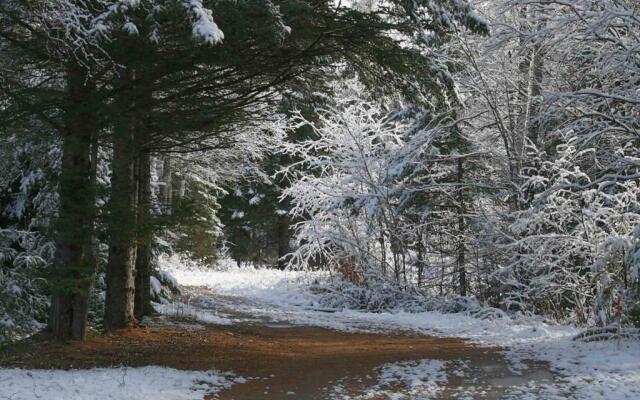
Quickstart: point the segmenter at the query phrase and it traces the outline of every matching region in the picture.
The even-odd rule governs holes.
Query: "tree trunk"
[[[97,174],[98,154],[99,146],[97,134],[94,133],[91,143],[90,176],[90,183],[88,189],[90,193],[92,205],[88,210],[90,222],[87,225],[87,239],[84,244],[84,254],[88,267],[87,273],[82,290],[85,295],[79,296],[75,296],[74,301],[73,310],[72,336],[77,339],[82,340],[86,339],[86,325],[89,309],[91,294],[95,280],[95,275],[97,263],[97,256],[94,247],[96,210],[95,203],[95,194],[97,179]]]
[[[137,215],[138,235],[136,260],[135,291],[134,311],[135,317],[139,319],[146,315],[150,315],[153,311],[150,301],[151,252],[152,237],[151,216],[150,208],[151,202],[150,175],[150,156],[148,152],[142,151],[139,157],[138,166],[139,166],[138,181],[138,211]]]
[[[283,270],[286,268],[287,262],[285,258],[290,251],[289,246],[290,238],[289,221],[289,217],[286,215],[282,215],[278,217],[277,231],[278,229],[278,269]]]
[[[387,270],[386,249],[386,245],[384,231],[384,225],[382,221],[382,218],[379,218],[379,222],[378,224],[380,228],[378,242],[379,240],[381,255],[381,261],[382,273],[385,278],[387,277]]]
[[[90,157],[92,138],[96,136],[95,109],[92,99],[94,90],[83,69],[76,65],[71,65],[67,71],[68,101],[66,112],[65,130],[62,140],[62,149],[63,153],[60,180],[60,204],[56,235],[56,255],[53,269],[54,275],[51,281],[52,293],[49,328],[53,336],[58,339],[85,339],[88,307],[91,289],[95,271],[95,265],[90,254],[95,198],[90,174],[92,161]]]
[[[162,181],[163,185],[160,188],[160,200],[162,205],[163,213],[171,214],[172,204],[172,194],[173,190],[172,185],[172,164],[170,156],[163,156]]]
[[[542,47],[538,44],[533,47],[531,57],[529,76],[529,94],[530,98],[528,104],[527,116],[529,120],[527,124],[527,134],[528,138],[535,146],[539,146],[538,129],[537,124],[533,121],[530,120],[534,114],[538,112],[539,106],[537,99],[541,94],[541,88],[543,76],[543,66]]]
[[[137,161],[137,186],[138,190],[137,213],[137,243],[134,309],[135,317],[139,319],[146,315],[150,315],[154,311],[151,305],[150,286],[152,250],[153,231],[151,222],[151,157],[147,147],[149,139],[149,123],[147,114],[139,112],[147,109],[152,100],[152,89],[147,80],[143,76],[140,81],[136,101],[137,116],[135,119],[137,124],[136,135],[136,146],[138,150]]]
[[[171,208],[172,212],[177,211],[180,207],[185,195],[186,185],[186,181],[184,177],[181,173],[175,173],[172,178]]]
[[[133,113],[134,105],[134,98],[130,90],[124,90],[116,104],[120,108],[113,132],[113,154],[109,224],[109,249],[106,279],[107,287],[105,305],[105,329],[111,330],[128,326],[134,321],[134,271],[136,256],[136,212],[137,200],[136,173],[135,169],[137,153],[135,135],[136,125]],[[121,73],[122,87],[131,87],[136,74],[130,69]]]
[[[467,296],[467,286],[468,286],[466,273],[465,260],[465,252],[466,252],[464,235],[465,233],[465,206],[464,191],[462,187],[460,187],[459,191],[458,204],[459,202],[458,209],[458,255],[457,259],[459,280],[460,296]],[[463,161],[461,157],[458,161],[458,165],[457,170],[458,170],[457,181],[461,186],[464,177]]]
[[[539,142],[536,125],[534,126],[533,118],[537,110],[536,99],[541,93],[541,87],[543,76],[543,67],[542,48],[540,44],[529,44],[527,37],[523,34],[520,39],[520,45],[525,56],[518,66],[520,77],[518,86],[521,108],[517,120],[516,138],[514,149],[518,160],[517,167],[517,171],[518,177],[522,172],[523,168],[526,163],[526,145],[528,140],[535,144]],[[523,21],[539,18],[540,10],[531,5],[522,7],[521,14]],[[544,29],[544,21],[540,19],[537,27],[538,31]]]
[[[417,229],[416,246],[416,253],[417,275],[417,286],[420,288],[422,285],[423,276],[425,264],[426,264],[424,254],[425,250],[423,242],[423,234],[421,229]]]

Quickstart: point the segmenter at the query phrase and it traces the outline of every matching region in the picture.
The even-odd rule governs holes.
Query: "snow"
[[[153,298],[154,297],[158,296],[161,292],[161,284],[159,280],[153,276],[151,276],[150,279],[150,294]]]
[[[35,398],[45,398],[49,400],[107,400],[111,399],[124,400],[191,400],[202,399],[236,383],[243,383],[245,380],[228,373],[223,373],[216,371],[184,371],[152,366],[139,368],[103,368],[84,370],[40,370],[0,369],[0,399],[15,400],[31,400]]]
[[[192,32],[194,37],[202,40],[209,45],[219,44],[224,39],[224,35],[213,19],[211,10],[204,7],[201,0],[185,0],[183,3],[185,8],[192,14],[192,20],[193,27]]]
[[[189,319],[208,324],[221,325],[231,325],[234,323],[231,319],[209,312],[200,309],[184,303],[172,303],[170,304],[153,304],[155,311],[163,315]]]
[[[136,25],[133,23],[129,21],[128,20],[123,26],[122,30],[126,32],[130,35],[135,36],[139,35],[139,31]]]
[[[258,205],[262,199],[264,197],[260,195],[255,195],[249,200],[249,204],[252,205]]]
[[[409,313],[404,311],[372,313],[355,310],[329,310],[320,308],[317,295],[310,292],[308,287],[311,282],[329,279],[328,274],[321,272],[283,271],[270,269],[236,268],[229,262],[214,270],[184,267],[175,259],[165,259],[163,265],[182,285],[205,287],[217,294],[242,298],[243,302],[228,303],[241,313],[297,325],[319,326],[344,331],[386,331],[403,330],[438,336],[466,338],[478,343],[502,348],[514,371],[527,367],[523,360],[536,360],[548,362],[551,370],[559,377],[553,385],[535,388],[551,396],[563,396],[570,391],[574,399],[619,399],[640,398],[640,342],[632,340],[622,340],[618,350],[616,341],[589,343],[572,340],[581,331],[574,327],[549,323],[539,318],[520,316],[488,320],[478,319],[466,314],[445,314],[438,312]],[[511,394],[517,398],[533,397],[531,385],[521,385]],[[239,321],[227,317],[232,322]]]
[[[303,288],[308,284],[318,279],[323,279],[327,275],[321,272],[311,273],[300,271],[269,269],[257,269],[252,267],[240,268],[231,260],[226,259],[219,262],[215,269],[200,268],[197,264],[185,265],[183,260],[176,256],[168,257],[162,254],[159,258],[159,264],[163,271],[171,274],[176,280],[179,285],[205,287],[217,293],[261,300],[269,303],[284,300],[280,297],[289,298],[288,302],[296,302],[288,297],[292,296],[302,296],[299,300],[304,301],[308,299]]]
[[[393,387],[395,385],[401,384],[408,388],[408,395],[412,398],[428,399],[433,398],[438,394],[441,385],[447,382],[447,377],[445,373],[446,362],[439,360],[424,359],[422,360],[385,364],[380,369],[380,374],[377,385],[372,390],[377,396],[384,392],[385,388]],[[395,396],[399,399],[404,397]]]
[[[243,211],[237,211],[237,210],[233,212],[231,219],[242,219],[244,216],[245,215]]]
[[[160,280],[164,283],[169,284],[171,287],[176,288],[178,287],[178,282],[176,278],[172,275],[169,273],[165,271],[160,271],[158,275],[159,275]]]

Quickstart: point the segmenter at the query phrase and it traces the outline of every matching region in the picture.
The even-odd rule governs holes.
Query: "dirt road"
[[[139,327],[120,331],[113,335],[92,337],[84,343],[56,344],[41,334],[0,352],[0,366],[14,366],[26,368],[83,368],[126,365],[131,366],[159,365],[190,370],[216,370],[231,371],[248,379],[245,383],[236,385],[214,397],[221,400],[296,399],[349,399],[502,398],[516,387],[532,380],[543,382],[553,380],[545,365],[532,363],[520,373],[513,371],[498,349],[476,346],[460,339],[432,337],[406,333],[350,333],[320,328],[257,320],[233,325],[206,324],[189,318],[158,316]],[[420,360],[435,360],[441,364],[445,377],[435,382],[427,376],[396,376],[396,380],[380,385],[379,378],[384,365],[403,365],[410,375]]]

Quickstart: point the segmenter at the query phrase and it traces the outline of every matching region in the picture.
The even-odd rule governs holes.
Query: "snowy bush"
[[[49,297],[47,280],[48,268],[51,264],[55,255],[55,247],[50,236],[52,222],[57,213],[56,175],[60,160],[59,148],[54,145],[45,144],[35,145],[26,137],[14,136],[0,143],[0,244],[0,341],[9,340],[30,334],[41,328],[47,320]]]
[[[489,22],[493,33],[488,40],[461,34],[450,48],[453,58],[463,54],[461,61],[466,67],[457,74],[465,106],[464,113],[472,122],[463,130],[489,151],[496,168],[491,173],[499,183],[482,209],[482,231],[474,233],[480,244],[479,261],[489,261],[486,284],[493,286],[491,300],[505,309],[527,313],[537,313],[561,321],[605,327],[616,321],[616,303],[620,298],[623,324],[637,324],[640,299],[638,277],[638,170],[638,117],[640,113],[637,86],[639,46],[637,33],[640,28],[635,1],[585,0],[559,2],[506,0],[493,2],[478,2],[479,11]]]
[[[465,277],[468,266],[462,253],[466,253],[467,208],[472,208],[469,192],[472,185],[466,182],[461,165],[472,162],[473,154],[464,154],[468,143],[458,134],[450,112],[437,113],[412,107],[395,108],[391,100],[382,103],[368,99],[362,85],[355,79],[340,81],[334,105],[318,111],[318,121],[310,121],[298,114],[297,126],[310,126],[314,134],[310,139],[285,145],[285,153],[299,161],[286,168],[284,172],[291,183],[282,196],[292,202],[292,218],[301,221],[294,225],[297,247],[290,257],[292,266],[306,268],[323,265],[355,283],[367,284],[376,280],[389,280],[406,288],[434,283],[427,278],[438,271],[445,270],[447,275],[458,273],[460,278],[446,283],[447,292],[456,291],[464,296],[469,285]],[[442,240],[437,249],[431,235]]]
[[[152,301],[157,303],[166,304],[170,303],[174,295],[179,294],[180,292],[176,278],[169,272],[163,270],[159,270],[152,273],[150,278],[151,300]]]
[[[585,342],[591,342],[624,339],[640,339],[640,328],[626,327],[623,328],[619,326],[611,325],[610,326],[602,327],[588,328],[574,337],[573,340]]]
[[[43,327],[46,321],[49,302],[45,277],[52,258],[54,249],[53,244],[40,234],[32,232],[23,232],[1,229],[0,234],[0,342],[17,338],[30,334]]]
[[[427,291],[414,288],[408,290],[392,282],[379,280],[375,282],[369,281],[365,286],[342,280],[334,280],[325,283],[315,282],[309,290],[317,296],[319,306],[329,309],[344,309],[363,310],[374,312],[400,311],[414,313],[429,311],[436,311],[444,313],[465,313],[479,319],[492,319],[509,318],[502,310],[481,305],[475,297],[461,297],[457,296],[443,297],[430,295]]]

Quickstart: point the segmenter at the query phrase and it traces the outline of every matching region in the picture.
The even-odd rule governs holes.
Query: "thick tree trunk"
[[[95,265],[90,253],[95,197],[90,174],[92,161],[90,157],[92,139],[95,135],[95,108],[93,102],[93,88],[83,69],[76,65],[71,65],[68,70],[67,80],[68,88],[68,102],[66,110],[66,128],[62,140],[62,149],[63,153],[60,180],[60,204],[56,235],[56,255],[54,263],[54,275],[52,279],[52,297],[49,324],[49,328],[54,338],[83,340],[86,335],[86,327],[89,298],[95,271]]]
[[[118,118],[114,126],[113,141],[113,158],[111,184],[112,188],[109,209],[109,249],[106,279],[107,287],[105,305],[105,329],[111,330],[128,326],[134,321],[134,271],[136,256],[136,210],[137,202],[136,161],[137,153],[135,136],[136,126],[133,110],[134,106],[134,98],[130,90],[125,90],[117,101],[120,108]],[[122,87],[129,87],[134,78],[133,70],[122,72]]]
[[[89,310],[91,294],[95,280],[95,271],[97,264],[97,256],[94,249],[93,240],[95,236],[95,226],[96,208],[93,206],[88,209],[90,222],[87,226],[87,237],[84,244],[84,257],[88,266],[87,275],[83,282],[82,290],[83,295],[74,297],[72,331],[72,336],[76,339],[84,340],[86,337],[86,323]],[[95,205],[95,191],[97,180],[98,146],[99,148],[97,134],[94,134],[91,145],[91,154],[90,183],[89,188],[92,205]]]
[[[140,153],[138,164],[139,168],[138,179],[138,212],[137,216],[138,232],[138,242],[136,259],[135,292],[134,313],[136,318],[140,318],[153,312],[150,301],[151,250],[152,239],[151,216],[150,208],[151,202],[150,175],[150,154],[144,151]]]
[[[147,147],[149,139],[149,125],[148,116],[140,110],[146,110],[153,99],[151,86],[143,76],[139,81],[136,102],[137,115],[135,119],[137,124],[135,138],[138,151],[137,160],[137,186],[138,190],[137,211],[137,244],[134,307],[134,313],[136,318],[140,319],[146,315],[150,315],[154,311],[151,305],[150,286],[153,231],[151,222],[151,157]]]

